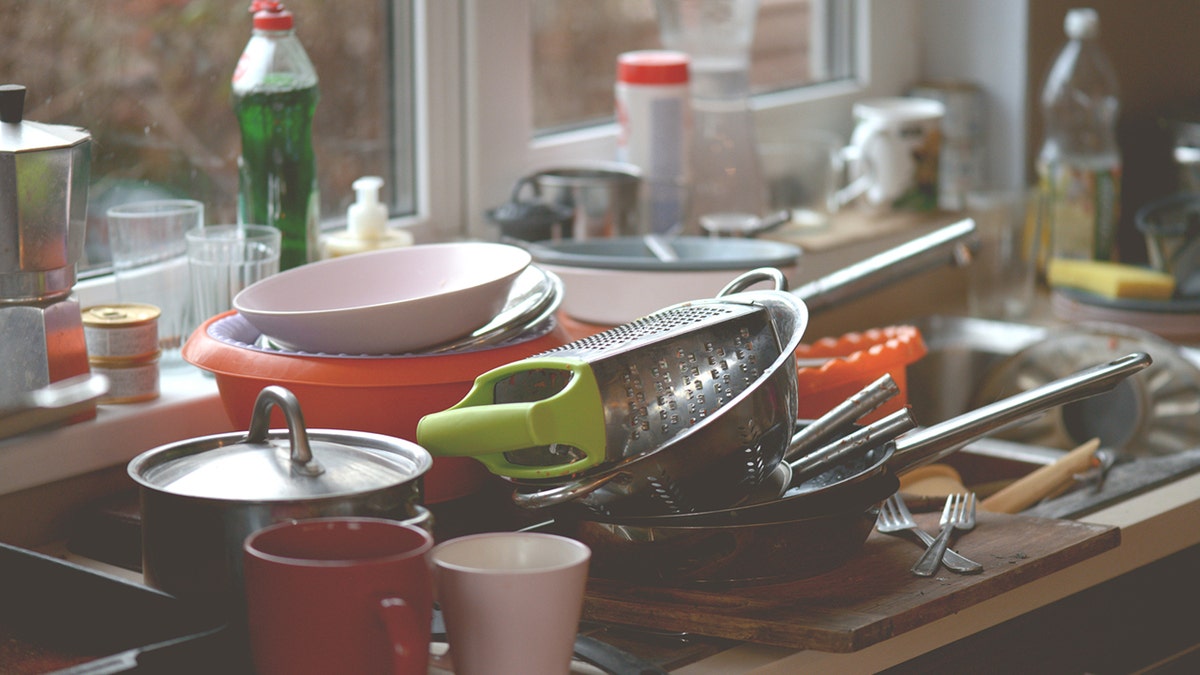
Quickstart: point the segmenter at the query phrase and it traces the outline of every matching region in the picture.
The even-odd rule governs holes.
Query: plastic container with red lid
[[[683,52],[664,50],[641,50],[618,54],[614,97],[618,126],[617,159],[638,166],[642,173],[642,189],[645,217],[643,231],[663,233],[670,231],[682,221],[686,178],[688,174],[691,108],[689,89],[689,57]]]
[[[815,419],[886,373],[891,375],[899,387],[899,393],[859,421],[869,423],[907,406],[907,367],[925,355],[928,350],[919,330],[913,326],[892,326],[845,334],[837,338],[824,338],[807,345],[802,344],[797,350],[798,370],[799,419]],[[816,360],[824,360],[820,365],[806,365]]]

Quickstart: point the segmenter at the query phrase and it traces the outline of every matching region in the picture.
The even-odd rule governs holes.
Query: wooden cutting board
[[[949,615],[1118,546],[1121,532],[1116,527],[1017,515],[980,513],[976,529],[958,535],[953,548],[984,565],[982,574],[958,575],[943,568],[933,577],[915,577],[909,570],[922,551],[915,539],[872,533],[860,552],[845,565],[826,574],[782,584],[722,589],[680,589],[643,586],[621,581],[591,578],[584,610],[585,619],[794,648],[836,652],[854,652]],[[927,531],[936,531],[938,514],[915,515]]]

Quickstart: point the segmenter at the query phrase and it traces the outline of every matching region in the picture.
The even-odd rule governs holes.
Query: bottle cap
[[[283,3],[278,0],[253,0],[249,10],[253,15],[253,27],[259,30],[278,31],[293,29],[293,14],[284,7]]]
[[[1099,18],[1097,12],[1090,8],[1076,8],[1067,12],[1064,22],[1065,32],[1070,39],[1086,39],[1098,37],[1099,32]]]
[[[622,53],[618,57],[618,81],[633,84],[662,85],[684,84],[688,82],[688,58],[685,53],[665,50],[642,50]]]

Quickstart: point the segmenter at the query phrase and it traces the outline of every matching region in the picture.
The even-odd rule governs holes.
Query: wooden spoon
[[[980,502],[979,507],[986,511],[1002,513],[1017,513],[1031,506],[1049,494],[1054,492],[1065,483],[1071,481],[1076,474],[1081,473],[1090,467],[1100,443],[1099,438],[1093,438],[1068,453],[1054,463],[1044,466],[1019,479]]]

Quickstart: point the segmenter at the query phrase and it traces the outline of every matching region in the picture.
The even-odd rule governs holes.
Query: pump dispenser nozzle
[[[379,176],[364,176],[354,181],[352,186],[356,194],[356,201],[347,209],[347,229],[333,232],[322,238],[321,253],[322,258],[331,258],[364,251],[410,245],[414,242],[412,233],[406,230],[388,227],[388,211],[378,196],[385,181]]]
[[[387,209],[379,202],[379,192],[384,182],[382,178],[377,176],[366,176],[355,180],[352,186],[356,193],[356,201],[348,208],[347,221],[350,235],[359,239],[374,240],[381,238],[386,229]]]

